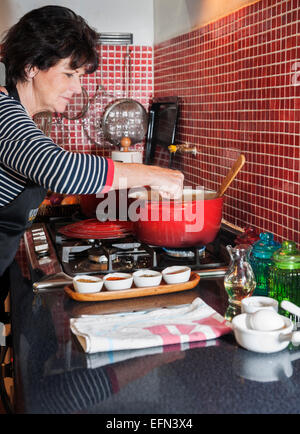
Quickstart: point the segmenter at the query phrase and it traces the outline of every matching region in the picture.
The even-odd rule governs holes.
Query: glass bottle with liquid
[[[273,234],[266,232],[259,235],[260,239],[254,243],[252,247],[252,251],[250,257],[250,264],[253,270],[255,276],[256,282],[256,287],[253,295],[260,296],[269,296],[269,275],[270,269],[274,262],[272,257],[275,251],[281,247],[280,243],[274,240]]]
[[[228,245],[226,248],[230,256],[230,263],[227,271],[224,277],[224,286],[228,296],[229,305],[225,315],[225,319],[231,320],[235,316],[241,313],[241,302],[243,298],[251,296],[255,290],[256,284],[255,276],[249,261],[249,255],[252,249],[250,245],[246,244],[242,244],[235,247]]]

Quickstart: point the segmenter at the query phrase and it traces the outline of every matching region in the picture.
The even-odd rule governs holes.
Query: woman
[[[98,57],[96,49],[98,34],[81,18],[68,8],[57,6],[46,6],[31,11],[25,15],[9,30],[4,39],[2,47],[2,60],[6,68],[6,91],[0,93],[0,277],[4,274],[16,254],[20,239],[25,230],[31,223],[38,207],[43,200],[48,189],[54,192],[70,194],[93,194],[118,188],[120,178],[126,178],[128,188],[147,185],[160,191],[163,196],[172,197],[181,196],[183,181],[183,175],[179,172],[152,166],[120,163],[98,156],[68,152],[57,145],[40,131],[31,119],[35,114],[45,110],[61,113],[65,111],[66,107],[73,95],[81,93],[80,79],[85,74],[94,72],[98,66]]]

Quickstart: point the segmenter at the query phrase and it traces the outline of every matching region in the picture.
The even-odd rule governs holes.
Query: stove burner
[[[216,243],[212,245],[173,249],[144,244],[131,235],[118,239],[76,239],[67,238],[58,232],[62,225],[66,225],[67,221],[49,221],[48,229],[55,246],[56,252],[62,268],[65,273],[71,276],[78,274],[104,274],[117,271],[122,272],[132,272],[144,268],[148,268],[160,271],[169,266],[174,265],[186,265],[197,271],[216,269],[224,267],[224,260],[220,253],[220,249]]]
[[[172,257],[181,258],[194,258],[196,254],[195,251],[196,249],[199,256],[200,257],[204,257],[205,253],[205,246],[192,250],[182,249],[174,249],[162,248],[165,253],[166,251],[166,254]]]

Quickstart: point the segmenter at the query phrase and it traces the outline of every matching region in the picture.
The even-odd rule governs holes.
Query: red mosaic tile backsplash
[[[184,171],[187,185],[198,186],[203,185],[207,188],[216,189],[239,152],[246,156],[246,164],[225,195],[224,211],[223,215],[225,219],[241,227],[252,226],[259,231],[271,231],[279,241],[290,239],[300,243],[299,225],[300,209],[300,14],[299,0],[261,0],[205,26],[154,46],[154,96],[176,95],[181,98],[177,143],[188,143],[197,147],[197,155],[176,156],[177,166]]]

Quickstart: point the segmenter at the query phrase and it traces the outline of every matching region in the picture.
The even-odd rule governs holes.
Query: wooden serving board
[[[68,285],[64,287],[64,290],[69,297],[77,301],[89,301],[87,302],[96,301],[102,301],[123,299],[163,294],[182,291],[187,290],[194,288],[198,284],[200,280],[200,276],[197,274],[192,272],[189,281],[183,283],[173,284],[168,284],[164,283],[158,286],[153,287],[149,287],[139,288],[133,285],[130,289],[109,291],[104,288],[99,292],[93,293],[85,293],[85,294],[76,292],[73,288],[73,285]]]

